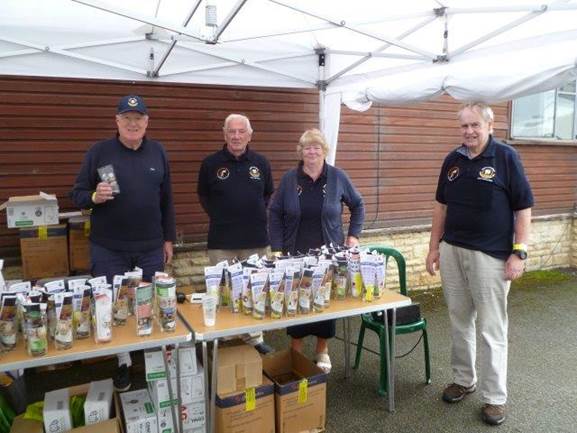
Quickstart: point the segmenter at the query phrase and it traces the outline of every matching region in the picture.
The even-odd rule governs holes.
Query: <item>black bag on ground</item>
[[[419,303],[414,303],[407,306],[400,307],[396,309],[396,325],[405,325],[416,322],[421,320],[420,305]],[[384,316],[382,311],[381,311],[371,313],[373,320],[382,322]],[[392,309],[387,310],[388,325],[391,326],[392,324]]]

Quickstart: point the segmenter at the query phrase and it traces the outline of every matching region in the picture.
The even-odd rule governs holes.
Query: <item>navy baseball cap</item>
[[[128,112],[138,112],[145,115],[147,114],[147,108],[142,97],[135,95],[129,95],[120,99],[117,109],[117,114],[120,114]]]

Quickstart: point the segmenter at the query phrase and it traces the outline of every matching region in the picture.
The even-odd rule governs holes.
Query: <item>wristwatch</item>
[[[526,260],[528,256],[527,251],[527,246],[526,244],[518,243],[514,243],[513,246],[512,253],[514,254],[522,260]]]

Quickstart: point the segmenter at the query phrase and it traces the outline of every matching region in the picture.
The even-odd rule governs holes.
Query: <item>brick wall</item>
[[[527,265],[528,270],[535,270],[577,266],[577,215],[564,214],[551,216],[541,216],[533,218]],[[394,228],[364,232],[361,238],[362,245],[371,245],[382,244],[396,248],[405,256],[407,268],[407,284],[409,289],[427,289],[441,286],[439,276],[432,277],[426,272],[425,263],[430,233],[430,225],[400,228]],[[203,275],[203,268],[208,265],[208,260],[201,244],[187,246],[186,251],[177,252],[171,270],[178,279],[180,285],[191,286],[197,290],[204,290]],[[389,265],[387,281],[391,287],[395,287],[398,283],[396,268],[392,260]]]

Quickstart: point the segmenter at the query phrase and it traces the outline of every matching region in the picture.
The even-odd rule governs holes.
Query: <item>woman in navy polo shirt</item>
[[[297,167],[287,172],[283,177],[270,207],[269,224],[272,251],[276,251],[295,255],[327,244],[357,246],[364,219],[364,206],[362,198],[344,171],[326,163],[325,159],[329,149],[325,138],[318,129],[310,129],[303,133],[297,146],[297,154],[301,160]],[[327,340],[335,336],[335,319],[311,324],[289,327],[286,332],[292,337],[291,346],[298,351],[302,351],[303,337],[313,335],[317,337],[315,361],[327,374],[331,368]],[[343,233],[342,217],[343,203],[347,205],[351,214],[347,238]]]

